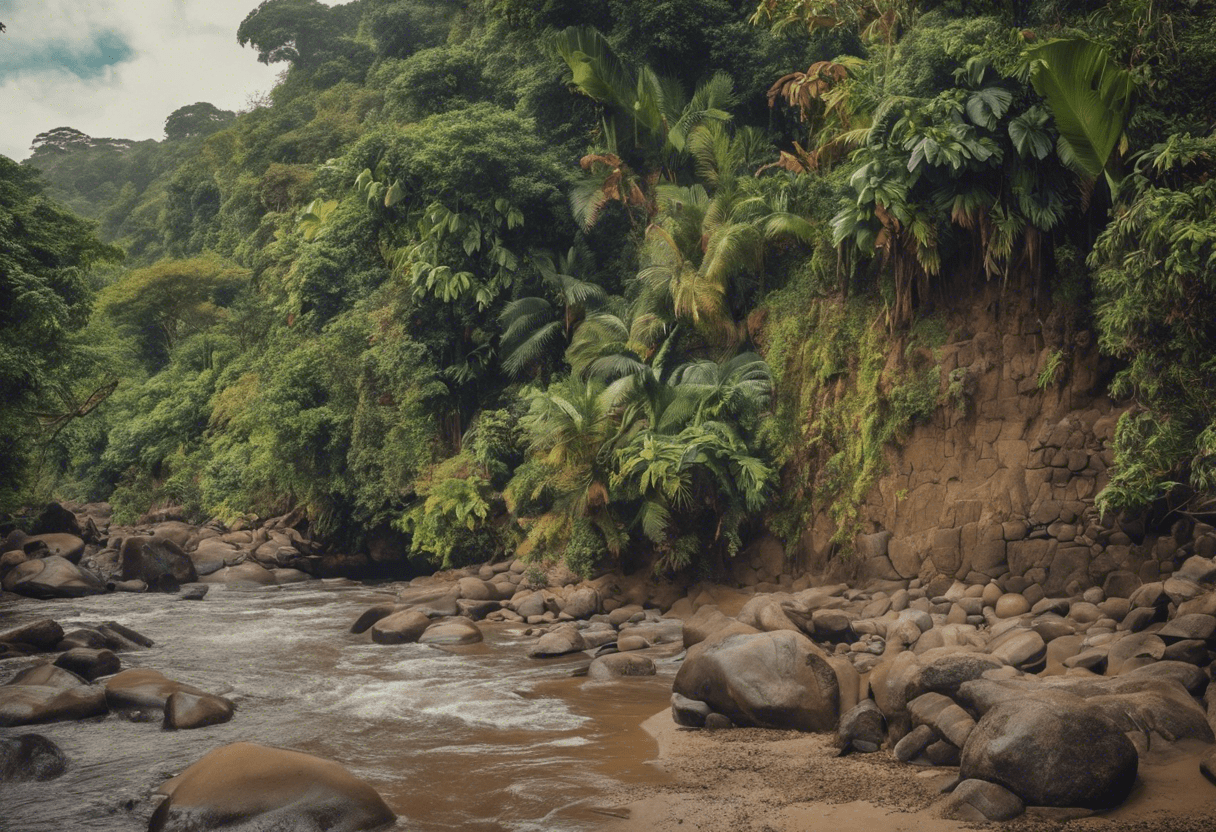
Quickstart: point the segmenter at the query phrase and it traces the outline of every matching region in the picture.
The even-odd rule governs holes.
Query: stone
[[[180,600],[190,600],[194,601],[203,600],[209,590],[209,585],[201,583],[195,583],[184,586],[180,591],[178,596]]]
[[[72,598],[101,594],[106,591],[104,583],[93,573],[59,556],[49,556],[41,559],[31,559],[17,565],[8,572],[0,583],[5,590],[39,599]]]
[[[907,763],[923,753],[927,747],[937,739],[936,735],[931,727],[927,725],[919,725],[897,742],[893,750],[894,756],[901,762]]]
[[[487,581],[472,577],[464,577],[457,582],[457,591],[460,598],[479,601],[491,600],[495,598],[496,592]]]
[[[479,627],[471,620],[457,617],[437,621],[429,625],[418,639],[419,643],[440,646],[459,646],[483,642],[484,637]]]
[[[170,539],[158,537],[134,536],[124,540],[119,555],[120,579],[125,580],[142,579],[153,591],[176,592],[182,584],[197,582],[199,577],[193,563],[177,544]]]
[[[417,642],[422,635],[431,624],[431,619],[420,611],[411,609],[393,613],[378,619],[370,626],[372,641],[381,644],[397,644]]]
[[[679,725],[687,727],[704,727],[706,718],[713,712],[706,703],[685,697],[677,693],[673,693],[671,699],[671,705],[673,721]]]
[[[770,596],[764,595],[758,595],[746,603],[740,611],[737,617],[738,622],[760,631],[792,630],[798,633],[802,631],[787,614],[780,604]]]
[[[733,729],[735,725],[728,716],[718,713],[712,712],[706,717],[704,727],[710,730],[718,730]]]
[[[1137,660],[1157,661],[1164,657],[1165,642],[1157,636],[1149,633],[1127,634],[1107,646],[1107,666],[1106,675],[1111,676],[1117,675],[1125,670],[1140,666],[1145,662]]]
[[[26,669],[0,688],[0,728],[32,724],[82,719],[103,714],[108,711],[104,689],[99,686],[89,684],[71,672],[48,664]]]
[[[998,618],[1006,619],[1016,617],[1031,611],[1031,605],[1023,595],[1016,593],[1006,593],[996,602],[995,611]]]
[[[183,772],[160,786],[158,792],[168,796],[152,814],[148,832],[203,832],[220,828],[233,832],[276,829],[289,829],[301,832],[356,832],[379,829],[395,822],[396,816],[375,790],[336,763],[298,752],[247,743],[236,743],[213,750]]]
[[[233,566],[226,567],[199,579],[202,583],[220,583],[228,585],[256,587],[277,585],[274,573],[255,561],[247,561]]]
[[[605,681],[620,677],[654,676],[656,672],[656,667],[652,659],[646,656],[637,655],[626,653],[616,653],[598,657],[591,662],[588,671],[589,678],[598,681]]]
[[[1216,749],[1206,753],[1200,763],[1200,772],[1211,782],[1216,785]]]
[[[921,695],[907,703],[914,725],[929,725],[936,733],[958,748],[962,748],[976,723],[966,712],[948,697],[938,693],[930,692]]]
[[[1141,580],[1137,575],[1129,571],[1116,571],[1108,574],[1103,585],[1104,594],[1108,598],[1130,598],[1135,591],[1141,586]]]
[[[726,715],[737,725],[780,728],[822,732],[835,730],[839,717],[841,695],[837,676],[819,648],[804,635],[784,630],[750,635],[733,635],[715,643],[701,643],[690,649],[673,682],[673,690],[691,699],[705,702],[715,711]]]
[[[67,757],[57,745],[47,738],[37,734],[26,734],[12,737],[0,737],[0,782],[43,781],[51,780],[61,775],[67,770],[68,762]]]
[[[56,645],[64,638],[64,629],[51,618],[41,618],[27,624],[0,632],[0,643],[15,644],[26,644],[38,649],[47,651],[55,649]]]
[[[644,638],[634,635],[629,635],[617,638],[617,647],[620,652],[627,652],[637,650],[646,649],[651,646],[650,642]],[[583,637],[586,638],[586,633]]]
[[[1003,662],[1015,668],[1024,669],[1032,668],[1044,662],[1046,655],[1046,644],[1038,634],[1032,630],[1014,632],[1004,639],[1000,639],[990,651],[991,655]]]
[[[841,717],[837,730],[837,739],[841,749],[852,750],[863,753],[874,753],[880,749],[885,739],[886,731],[886,720],[874,700],[866,698],[862,700]]]
[[[349,632],[353,634],[360,634],[370,629],[373,625],[397,611],[396,603],[382,603],[369,608],[362,613],[350,627]]]
[[[584,587],[573,591],[561,607],[561,611],[576,619],[586,619],[598,613],[601,607],[601,600],[599,594],[594,588]]]
[[[978,779],[967,779],[957,784],[945,802],[943,816],[947,818],[973,822],[1006,821],[1017,817],[1024,813],[1025,805],[1019,797],[998,784]]]
[[[955,766],[959,765],[961,750],[946,740],[938,740],[932,743],[923,751],[923,759],[933,766]]]
[[[560,656],[582,651],[588,649],[588,645],[580,633],[571,626],[564,626],[540,637],[534,645],[527,651],[527,655],[532,658],[548,658]]]
[[[110,678],[105,685],[105,700],[112,710],[126,710],[163,709],[169,697],[175,692],[182,691],[202,696],[208,695],[203,691],[188,685],[169,679],[159,672],[148,668],[138,668],[124,671]]]
[[[922,694],[932,692],[954,698],[963,683],[982,677],[984,673],[1001,668],[1002,664],[998,659],[978,653],[959,652],[936,657],[918,669],[908,686],[908,696],[914,698]]]
[[[1216,617],[1204,614],[1189,614],[1177,616],[1156,633],[1167,645],[1177,641],[1192,639],[1202,641],[1210,641],[1216,631]]]
[[[812,617],[812,625],[815,638],[833,643],[853,641],[856,637],[852,627],[852,617],[843,611],[827,609],[814,610]]]
[[[39,549],[38,557],[54,556],[63,558],[74,564],[79,564],[85,550],[85,542],[78,534],[64,533],[49,533],[34,535],[26,539],[23,547],[27,555],[33,555],[35,546]]]
[[[194,729],[224,723],[232,719],[235,711],[234,705],[228,700],[215,695],[195,693],[185,690],[178,690],[171,694],[165,702],[163,728],[177,730]]]
[[[119,659],[112,651],[104,649],[74,648],[63,653],[55,662],[55,666],[71,671],[87,681],[93,681],[101,677],[117,673],[121,668],[121,663]]]
[[[1167,645],[1162,657],[1162,661],[1176,661],[1188,663],[1201,667],[1205,667],[1212,661],[1206,642],[1197,640],[1182,640]]]
[[[1138,766],[1137,750],[1115,722],[1077,696],[1055,691],[1041,691],[1035,695],[997,704],[984,715],[971,734],[961,756],[960,777],[990,781],[1007,788],[1026,803],[1034,805],[1108,810],[1124,802],[1135,783]]]

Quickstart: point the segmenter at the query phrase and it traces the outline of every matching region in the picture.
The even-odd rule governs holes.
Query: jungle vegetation
[[[1117,431],[1118,471],[1099,503],[1113,512],[1212,492],[1216,484],[1216,82],[1216,13],[1211,4],[1108,0],[360,0],[330,7],[314,0],[264,0],[233,35],[284,74],[270,95],[238,114],[198,101],[168,115],[164,141],[98,140],[66,127],[39,135],[27,164],[0,160],[0,403],[1,512],[47,496],[112,500],[120,520],[172,503],[201,519],[306,508],[314,531],[345,547],[391,528],[417,561],[448,566],[507,552],[565,561],[581,573],[625,558],[669,570],[718,566],[766,526],[791,540],[808,505],[829,502],[846,552],[859,506],[891,446],[940,404],[930,319],[935,299],[998,282],[1010,292],[1043,291],[1071,279],[1073,302],[1119,369],[1111,393],[1136,403]]]

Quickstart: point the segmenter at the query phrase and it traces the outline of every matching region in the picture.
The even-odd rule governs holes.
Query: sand
[[[886,752],[838,757],[830,736],[761,729],[710,731],[681,728],[673,723],[668,709],[647,719],[642,726],[658,744],[655,764],[665,774],[652,785],[629,785],[614,797],[620,802],[600,808],[607,831],[690,832],[948,832],[955,830],[1002,827],[1013,832],[1108,830],[1120,832],[1216,832],[1216,788],[1201,775],[1197,762],[1211,747],[1193,741],[1149,751],[1141,760],[1139,783],[1129,800],[1116,811],[1082,818],[1061,818],[1050,810],[1031,810],[1021,818],[1005,824],[976,825],[941,818],[942,787],[957,779],[957,768],[923,768],[898,763]]]

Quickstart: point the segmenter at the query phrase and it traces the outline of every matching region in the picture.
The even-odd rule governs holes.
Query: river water
[[[158,722],[135,722],[114,714],[96,720],[0,729],[0,736],[38,732],[57,742],[71,760],[67,774],[50,782],[0,785],[0,828],[7,832],[142,831],[156,802],[149,795],[161,783],[218,746],[241,740],[288,747],[333,759],[372,784],[399,815],[398,829],[531,832],[590,829],[610,817],[611,794],[632,783],[653,782],[662,775],[648,762],[656,748],[639,724],[667,704],[674,665],[660,661],[657,677],[598,684],[576,675],[589,661],[585,653],[543,663],[523,655],[530,640],[505,625],[482,625],[487,641],[455,654],[420,645],[377,645],[347,629],[366,606],[391,598],[393,587],[369,587],[342,581],[317,581],[285,587],[245,590],[214,586],[202,602],[179,601],[175,596],[114,594],[69,601],[0,601],[0,630],[49,615],[68,630],[113,619],[156,641],[150,650],[120,654],[124,667],[151,667],[172,678],[233,699],[239,710],[228,724],[187,731],[164,731]],[[21,659],[0,662],[0,683],[35,661]]]

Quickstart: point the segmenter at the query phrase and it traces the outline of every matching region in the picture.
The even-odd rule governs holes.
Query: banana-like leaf
[[[1113,189],[1119,178],[1111,163],[1112,153],[1119,144],[1133,103],[1135,87],[1131,73],[1114,62],[1104,47],[1082,38],[1049,41],[1028,51],[1027,56],[1033,63],[1031,79],[1036,91],[1047,100],[1060,135],[1058,149],[1062,162],[1091,179],[1104,175]]]

